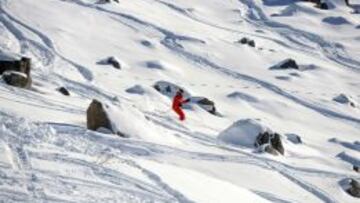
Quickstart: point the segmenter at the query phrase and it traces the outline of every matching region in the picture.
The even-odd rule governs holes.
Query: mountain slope
[[[324,11],[307,2],[267,0],[231,0],[227,1],[213,0],[136,0],[117,3],[100,4],[93,0],[16,0],[0,0],[0,54],[2,58],[31,56],[33,85],[31,90],[19,89],[0,82],[0,120],[1,144],[0,173],[3,181],[0,187],[0,200],[7,202],[240,202],[359,202],[342,190],[340,182],[347,178],[359,178],[350,168],[359,161],[360,107],[338,103],[332,99],[342,93],[350,95],[356,104],[360,102],[360,68],[359,15],[354,13],[339,0],[331,1],[331,10]],[[285,139],[285,156],[273,156],[257,152],[253,149],[224,143],[217,136],[235,121],[248,118],[261,120],[283,135],[296,134],[301,136],[303,144],[299,145]],[[120,113],[129,123],[136,135],[126,138],[86,130],[86,109],[93,98],[109,103],[118,108],[128,106],[135,109],[139,117]],[[171,100],[158,92],[152,86],[158,81],[166,81],[177,84],[196,96],[204,96],[214,101],[220,115],[214,116],[195,104],[185,111],[188,119],[181,123],[171,109]],[[269,70],[271,66],[291,57],[300,65],[300,70]],[[121,70],[98,63],[110,56],[120,59]],[[244,37],[255,40],[256,47],[246,46],[236,41]],[[143,90],[143,94],[131,94],[125,90],[138,84]],[[55,90],[63,85],[72,94],[68,98]],[[348,154],[355,159],[338,158],[340,153]]]

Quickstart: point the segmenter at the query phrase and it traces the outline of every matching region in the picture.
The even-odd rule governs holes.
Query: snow
[[[360,75],[359,16],[341,0],[329,0],[332,9],[326,11],[315,8],[313,3],[300,1],[260,0],[135,0],[116,3],[99,4],[97,0],[0,0],[0,60],[20,59],[23,55],[32,59],[31,77],[33,81],[31,89],[14,88],[0,81],[0,202],[260,202],[337,202],[355,203],[360,201],[348,195],[343,188],[344,179],[359,179],[359,174],[352,170],[352,165],[359,163],[360,123]],[[115,129],[127,135],[126,139],[103,129],[92,131],[86,129],[86,110],[93,99],[102,101]],[[172,98],[180,86],[185,90],[185,98],[196,96],[208,98],[215,103],[219,114],[212,115],[191,101],[185,109],[186,120],[181,123],[171,108]],[[253,152],[254,142],[257,134],[266,130],[273,130],[285,136],[286,154],[281,156]],[[299,70],[290,69],[274,71],[268,69],[286,59],[294,59],[299,66]],[[100,61],[112,56],[120,63],[121,69],[101,65]],[[256,47],[244,46],[236,42],[243,38],[254,40]],[[72,96],[66,97],[58,93],[58,87],[66,87]],[[304,141],[300,144],[293,143],[298,135]],[[153,87],[160,83],[161,93]],[[169,85],[171,92],[165,91]]]

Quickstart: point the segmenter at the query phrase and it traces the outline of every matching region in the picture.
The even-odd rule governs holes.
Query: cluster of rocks
[[[24,88],[30,88],[32,83],[32,79],[30,74],[31,68],[31,59],[26,57],[23,57],[19,60],[15,60],[11,61],[7,60],[0,61],[0,75],[2,75],[2,78],[6,84],[17,87]]]
[[[96,3],[101,4],[103,4],[115,2],[116,3],[120,3],[119,0],[100,0]]]
[[[238,42],[238,43],[242,44],[246,44],[252,47],[255,47],[256,45],[254,40],[249,39],[245,37],[244,37],[236,42]]]

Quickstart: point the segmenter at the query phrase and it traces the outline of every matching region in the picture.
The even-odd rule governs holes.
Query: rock
[[[342,104],[347,104],[351,106],[351,107],[355,107],[357,106],[355,102],[352,98],[351,96],[346,95],[342,93],[340,94],[332,99],[334,100],[332,101],[335,101]]]
[[[278,70],[291,69],[295,69],[299,70],[299,67],[295,60],[291,59],[286,59],[277,64],[271,67],[270,66],[270,70]]]
[[[70,96],[70,92],[64,87],[61,87],[57,89],[60,93],[66,96]]]
[[[360,183],[357,181],[353,179],[350,179],[350,183],[349,184],[350,188],[348,190],[347,188],[347,192],[352,196],[355,197],[360,198]]]
[[[212,114],[216,115],[216,110],[215,103],[207,98],[203,97],[190,97],[190,99],[191,101],[196,103],[205,110]]]
[[[254,40],[250,40],[249,42],[248,40],[248,45],[252,47],[255,47],[255,41]]]
[[[287,139],[291,142],[295,144],[302,144],[302,140],[300,136],[295,134],[286,134]]]
[[[154,46],[150,41],[146,40],[141,40],[140,43],[144,46],[149,48],[153,48]]]
[[[255,41],[253,40],[251,40],[245,37],[244,37],[236,42],[239,42],[237,43],[243,44],[247,44],[252,47],[255,47]]]
[[[356,165],[353,165],[353,170],[359,173],[360,173],[360,167]]]
[[[136,94],[143,95],[145,92],[144,88],[140,85],[136,85],[134,86],[129,88],[125,90],[126,92],[132,94]]]
[[[282,154],[283,156],[285,151],[281,140],[281,136],[277,133],[265,132],[261,133],[260,132],[256,139],[255,146],[258,147],[259,147],[263,145],[268,144],[277,151],[281,154]]]
[[[97,63],[97,64],[102,65],[111,65],[115,68],[117,69],[121,69],[121,65],[120,60],[119,61],[116,57],[112,56],[110,57],[109,57],[105,59],[101,60],[98,62]]]
[[[112,130],[111,121],[110,121],[108,116],[102,103],[97,100],[94,99],[91,103],[87,110],[87,128],[91,130],[95,131],[100,128],[105,128],[110,130],[111,132]]]
[[[98,4],[102,4],[114,2],[119,3],[119,0],[99,0],[98,3]]]
[[[263,152],[264,151],[268,153],[276,156],[279,155],[279,152],[273,147],[269,144],[265,145]]]
[[[24,73],[29,77],[30,76],[31,64],[31,59],[26,57],[23,57],[19,60],[15,60],[11,61],[10,60],[0,61],[0,74],[3,74],[3,72],[8,71],[15,71],[19,72]]]
[[[32,82],[31,78],[26,75],[25,73],[14,71],[4,71],[2,77],[6,84],[17,87],[24,88],[30,88]]]
[[[238,43],[245,44],[247,44],[249,40],[245,37],[244,37],[238,41]]]
[[[320,2],[322,3],[318,4],[318,7],[323,10],[328,10],[329,9],[329,5],[325,2]]]

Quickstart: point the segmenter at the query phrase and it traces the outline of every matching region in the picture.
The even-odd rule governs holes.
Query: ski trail
[[[268,170],[275,171],[287,179],[324,202],[338,202],[330,196],[331,195],[317,187],[299,178],[298,175],[313,176],[320,176],[332,178],[341,178],[348,177],[348,175],[325,171],[294,167],[268,158],[255,155],[226,145],[222,145],[218,143],[210,143],[206,146],[217,148],[239,154],[240,155],[222,155],[207,153],[186,151],[176,148],[139,141],[134,141],[125,139],[119,140],[115,138],[105,138],[96,133],[90,135],[89,136],[85,130],[83,133],[87,140],[91,140],[95,143],[105,145],[121,151],[121,154],[127,154],[131,156],[148,156],[155,157],[160,155],[163,156],[174,156],[181,157],[192,160],[203,160],[221,162],[241,163],[254,165]],[[139,154],[138,151],[146,149],[146,153]],[[61,134],[61,129],[57,128],[59,133]],[[78,132],[77,135],[83,134]],[[156,175],[154,180],[156,182]],[[174,193],[170,191],[169,193]],[[54,125],[55,129],[56,125]],[[69,129],[68,125],[67,129]],[[151,173],[147,175],[151,175]]]
[[[51,39],[41,32],[27,25],[14,17],[6,11],[6,6],[4,3],[0,3],[0,10],[1,14],[0,19],[2,19],[3,23],[6,24],[9,29],[18,39],[22,45],[22,53],[25,53],[25,51],[28,47],[23,43],[25,42],[29,43],[33,46],[39,49],[46,56],[42,58],[50,60],[46,63],[42,63],[46,66],[49,66],[53,64],[55,59],[55,55],[64,61],[68,63],[77,69],[80,74],[88,81],[92,81],[94,77],[91,71],[85,67],[67,58],[58,52],[54,44]],[[29,39],[18,29],[16,27],[14,24],[15,23],[25,28],[39,37],[45,46],[42,45],[34,41]]]
[[[138,164],[134,161],[130,160],[128,160],[125,162],[129,165],[138,169],[150,179],[156,183],[158,185],[165,191],[174,197],[178,202],[185,203],[191,203],[194,202],[188,199],[188,198],[178,191],[174,189],[163,181],[162,180],[160,176],[149,170],[144,168]]]

